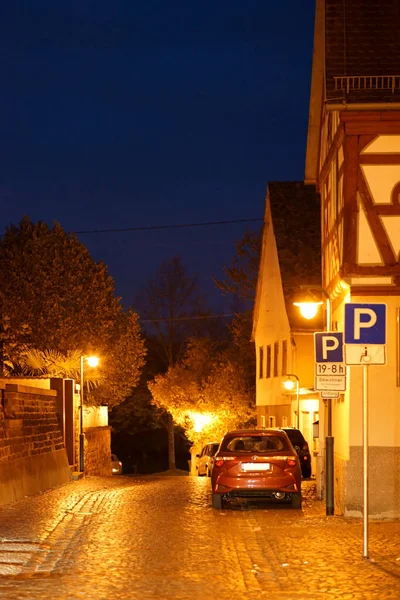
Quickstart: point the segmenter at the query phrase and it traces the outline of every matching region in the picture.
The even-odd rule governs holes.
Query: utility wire
[[[200,227],[218,225],[225,225],[229,224],[264,221],[262,218],[251,218],[247,219],[243,219],[222,221],[215,221],[192,223],[151,226],[108,229],[99,229],[87,230],[73,231],[68,233],[81,234],[115,233],[138,231],[160,230],[167,229],[173,229],[195,227]]]
[[[195,320],[208,319],[223,318],[234,317],[235,313],[231,314],[224,314],[216,315],[188,317],[167,318],[159,319],[139,319],[143,323],[149,323],[172,322],[178,321]]]

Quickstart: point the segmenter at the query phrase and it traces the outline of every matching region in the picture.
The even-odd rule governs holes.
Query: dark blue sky
[[[193,2],[186,0],[71,0],[65,3],[52,0],[11,0],[2,6],[0,32],[2,58],[0,187],[1,201],[0,231],[26,214],[34,220],[59,221],[66,231],[149,226],[263,217],[265,191],[268,180],[303,179],[311,70],[314,5],[310,0],[226,0]],[[179,252],[192,274],[198,273],[203,287],[209,291],[211,276],[221,276],[223,265],[229,263],[234,253],[234,241],[242,237],[247,225],[239,224],[192,229],[79,235],[95,259],[104,259],[126,306],[154,273],[160,262]]]

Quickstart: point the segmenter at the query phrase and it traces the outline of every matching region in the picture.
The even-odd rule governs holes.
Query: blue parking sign
[[[343,363],[343,332],[318,332],[314,334],[315,352],[315,363]]]
[[[344,326],[345,344],[384,345],[386,342],[386,304],[380,303],[371,304],[347,303],[345,306],[345,319]]]

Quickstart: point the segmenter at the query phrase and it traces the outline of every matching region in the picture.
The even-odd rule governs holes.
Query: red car
[[[258,430],[239,430],[228,432],[223,438],[219,450],[215,456],[211,478],[212,490],[212,504],[214,508],[222,508],[225,501],[233,497],[244,497],[273,498],[284,501],[290,500],[293,508],[301,508],[301,484],[302,476],[299,458],[287,435],[283,430],[268,429]]]

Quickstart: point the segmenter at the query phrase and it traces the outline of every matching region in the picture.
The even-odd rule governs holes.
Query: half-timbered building
[[[345,302],[385,303],[387,307],[386,364],[369,366],[367,399],[369,420],[368,438],[369,514],[400,517],[400,134],[400,2],[392,0],[317,0],[305,180],[316,185],[321,198],[322,286],[328,293],[332,304],[332,329],[343,331]],[[347,367],[347,389],[332,405],[332,422],[334,441],[334,478],[336,511],[349,515],[360,515],[363,508],[363,430],[362,426],[363,396],[362,366]]]

